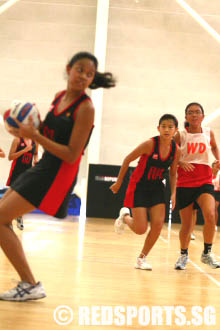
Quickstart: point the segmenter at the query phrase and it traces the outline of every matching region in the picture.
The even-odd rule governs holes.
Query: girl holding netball
[[[176,178],[177,165],[179,160],[180,154],[178,147],[173,139],[178,127],[178,121],[172,114],[165,114],[160,118],[158,128],[160,135],[152,138],[142,143],[127,156],[124,160],[116,182],[110,188],[113,193],[117,193],[120,188],[130,163],[140,157],[139,162],[131,177],[126,194],[124,202],[124,207],[120,210],[119,217],[115,222],[115,230],[118,234],[123,232],[125,224],[135,233],[140,235],[145,233],[148,228],[148,211],[149,211],[151,222],[151,228],[147,236],[142,250],[135,264],[135,268],[146,270],[151,270],[152,266],[146,262],[146,257],[156,242],[160,234],[165,218],[165,197],[163,179],[163,174],[170,166],[170,180],[172,205],[175,206]],[[129,207],[132,211],[132,218],[130,215]]]
[[[52,103],[50,110],[42,124],[41,133],[31,124],[25,125],[18,122],[19,128],[11,128],[11,132],[16,136],[27,138],[35,141],[43,147],[45,151],[40,161],[33,167],[22,173],[12,185],[3,197],[0,203],[0,245],[5,254],[20,276],[21,280],[16,287],[0,295],[1,300],[21,301],[44,298],[46,294],[41,282],[36,282],[28,263],[20,241],[10,226],[13,219],[19,216],[32,211],[37,208],[50,215],[60,218],[66,217],[70,194],[76,182],[77,174],[82,154],[87,143],[93,127],[94,115],[94,108],[90,98],[85,92],[88,87],[93,89],[101,87],[106,88],[115,87],[115,81],[111,73],[101,73],[97,72],[98,64],[96,57],[89,53],[85,52],[80,52],[73,56],[66,67],[67,77],[67,89],[57,93]]]
[[[215,230],[215,210],[214,189],[212,183],[212,171],[210,159],[211,151],[217,161],[218,167],[220,154],[215,139],[214,133],[207,127],[202,127],[201,125],[204,118],[204,112],[203,107],[198,103],[194,102],[187,105],[185,112],[186,121],[190,124],[184,130],[176,134],[175,139],[181,150],[181,157],[178,169],[177,192],[177,205],[179,209],[181,220],[181,227],[179,235],[181,248],[180,255],[175,265],[175,269],[181,270],[185,269],[188,261],[188,248],[190,240],[190,236],[192,229],[192,215],[194,203],[197,202],[202,211],[205,223],[203,232],[204,240],[204,249],[201,256],[201,261],[213,268],[219,268],[220,264],[211,253],[212,246]]]

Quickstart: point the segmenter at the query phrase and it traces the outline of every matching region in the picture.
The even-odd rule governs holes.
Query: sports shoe
[[[25,229],[24,228],[23,219],[21,215],[20,217],[19,217],[16,219],[17,223],[17,228],[21,230]]]
[[[122,208],[121,209],[119,213],[119,217],[115,220],[114,228],[116,233],[121,234],[123,233],[125,224],[123,219],[126,214],[130,215],[130,212],[128,208],[124,207]]]
[[[0,294],[0,300],[13,301],[23,301],[40,299],[46,297],[46,294],[41,282],[39,282],[35,285],[33,285],[29,283],[24,281],[20,281],[16,287],[4,293]]]
[[[184,254],[181,254],[177,261],[175,265],[175,269],[178,270],[184,270],[186,268],[186,264],[187,264],[189,257],[188,259],[188,255]]]
[[[196,238],[194,234],[195,233],[191,233],[191,237],[190,238],[191,240],[195,240]]]
[[[216,268],[220,268],[220,262],[217,261],[212,253],[210,253],[206,254],[202,253],[201,258],[201,262],[202,262],[209,265],[210,267],[215,269]]]
[[[138,257],[134,267],[137,269],[148,270],[152,270],[152,266],[146,262],[146,257],[140,258],[142,257]]]

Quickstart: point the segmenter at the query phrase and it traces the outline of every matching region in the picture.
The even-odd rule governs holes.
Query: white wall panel
[[[43,119],[56,92],[66,87],[65,72],[65,68],[68,60],[78,51],[85,50],[93,52],[94,46],[96,15],[96,0],[85,0],[81,1],[73,0],[45,0],[47,1],[36,0],[24,1],[20,0],[1,15],[0,16],[0,83],[1,87],[0,100],[0,113],[2,114],[10,105],[12,100],[16,98],[36,102],[40,110],[41,116]],[[0,138],[0,146],[8,154],[12,137],[2,128]],[[8,175],[11,164],[7,159],[1,159],[1,170],[0,185],[5,183]]]

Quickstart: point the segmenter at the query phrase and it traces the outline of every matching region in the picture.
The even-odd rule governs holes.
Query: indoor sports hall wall
[[[156,127],[160,116],[165,113],[174,113],[183,128],[185,106],[192,101],[197,101],[203,105],[207,116],[220,107],[219,87],[220,79],[219,43],[192,18],[175,0],[109,0],[109,12],[106,57],[106,69],[114,73],[119,81],[116,88],[104,91],[99,160],[99,164],[120,165],[123,159],[136,145],[157,133]],[[1,88],[0,99],[0,114],[8,107],[12,99],[17,98],[34,100],[38,105],[43,118],[55,93],[65,87],[64,69],[68,58],[79,50],[94,51],[97,0],[20,0],[0,16],[0,84]],[[200,0],[187,0],[186,2],[220,34],[220,0],[205,1]],[[0,145],[7,153],[12,139],[1,126]],[[8,175],[10,163],[5,159],[1,159],[1,182],[5,182]],[[219,118],[210,123],[216,134],[217,140],[220,144]],[[81,170],[81,177],[86,177],[86,155]],[[90,144],[90,149],[97,147]]]
[[[165,113],[175,113],[182,129],[184,118],[184,109],[187,104],[196,100],[204,106],[205,113],[209,114],[220,107],[219,87],[220,81],[220,63],[219,58],[220,44],[208,33],[174,0],[141,0],[137,1],[111,0],[110,5],[107,53],[107,64],[118,77],[118,84],[117,88],[105,92],[101,142],[100,163],[121,164],[123,157],[128,153],[138,144],[153,135],[157,134],[156,127],[160,116]],[[220,1],[187,0],[186,2],[200,14],[216,31],[220,34]],[[219,118],[212,125],[220,144],[220,131]]]
[[[85,49],[92,52],[94,47],[96,12],[96,0],[20,0],[0,15],[0,84],[1,88],[0,97],[0,114],[9,106],[12,100],[16,98],[37,102],[43,119],[56,92],[65,88],[66,84],[65,79],[65,67],[68,60],[74,53]],[[8,153],[12,138],[1,125],[0,138],[0,146]],[[7,178],[11,164],[5,159],[0,159],[1,173],[0,181],[4,184]]]

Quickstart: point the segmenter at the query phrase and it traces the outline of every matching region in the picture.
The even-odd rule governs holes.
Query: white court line
[[[207,273],[196,264],[190,260],[188,261],[197,269],[207,277],[218,286],[220,287],[220,282],[218,281],[213,277]]]
[[[218,281],[212,276],[206,272],[195,263],[193,262],[189,259],[189,262],[198,270],[207,277],[214,283],[218,286],[220,287],[220,282]],[[178,234],[175,230],[171,229],[171,230],[174,234],[178,235]],[[197,243],[193,241],[189,242],[192,243],[196,245],[197,245],[199,244],[195,244]]]
[[[174,230],[173,229],[171,230],[174,234],[178,235],[178,233]]]
[[[78,260],[82,260],[83,259],[83,255],[84,241],[85,233],[86,215],[86,200],[87,199],[83,198],[81,200],[81,206],[79,219],[78,236]]]
[[[164,239],[160,234],[159,238],[166,243],[168,243],[168,240]]]

